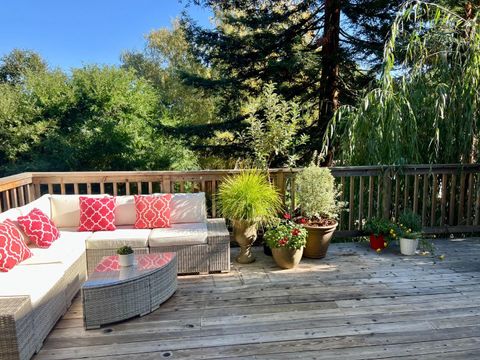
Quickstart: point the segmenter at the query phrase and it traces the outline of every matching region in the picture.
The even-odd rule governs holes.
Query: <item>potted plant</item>
[[[119,261],[119,265],[122,267],[128,267],[133,265],[135,257],[134,258],[134,253],[133,249],[129,246],[124,246],[116,250],[118,251],[117,252]]]
[[[322,258],[326,255],[332,235],[338,224],[337,219],[343,204],[337,200],[340,193],[335,183],[334,178],[328,168],[322,168],[315,165],[311,165],[301,171],[296,177],[297,191],[297,195],[299,206],[299,211],[305,222],[305,227],[308,233],[306,245],[304,251],[304,256],[310,258]]]
[[[400,252],[404,255],[414,255],[417,249],[419,240],[421,237],[421,231],[422,227],[421,220],[420,216],[411,211],[407,211],[400,215],[398,223],[398,234],[400,241]]]
[[[396,233],[394,227],[390,221],[384,218],[379,218],[373,217],[366,221],[364,227],[364,231],[369,234],[370,240],[370,247],[374,250],[381,250],[387,247],[390,236],[394,238],[396,237]]]
[[[278,192],[269,181],[266,174],[257,170],[248,170],[237,175],[226,178],[219,187],[218,199],[220,208],[222,215],[232,221],[234,237],[240,247],[240,253],[236,258],[237,262],[244,264],[254,262],[255,258],[251,252],[251,247],[257,236],[257,231],[259,226],[271,223],[275,218],[275,216],[281,207],[281,200]]]
[[[306,243],[307,231],[303,225],[293,222],[290,216],[284,216],[284,220],[280,221],[279,224],[270,229],[265,232],[264,237],[266,244],[271,248],[273,257],[278,266],[285,269],[291,269],[298,265],[302,257],[304,247]]]

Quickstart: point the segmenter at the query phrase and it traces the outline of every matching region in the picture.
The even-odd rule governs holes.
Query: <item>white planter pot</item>
[[[400,238],[400,248],[401,254],[406,255],[415,255],[418,245],[418,239],[414,239]]]
[[[122,255],[118,255],[119,263],[120,266],[123,267],[128,267],[133,265],[135,257],[133,253],[132,254]]]

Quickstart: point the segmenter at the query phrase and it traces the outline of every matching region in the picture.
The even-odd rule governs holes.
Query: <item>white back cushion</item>
[[[20,211],[23,216],[27,215],[31,212],[30,211],[36,208],[40,210],[50,218],[51,218],[51,213],[50,194],[45,194],[39,198],[19,208]]]
[[[197,193],[174,193],[171,202],[171,218],[170,222],[173,224],[186,223],[206,222],[207,217],[205,192],[201,192]]]
[[[14,221],[16,221],[18,217],[22,215],[20,212],[21,211],[17,208],[13,208],[1,213],[0,214],[0,222],[2,222],[8,219]]]
[[[126,196],[117,196],[116,198],[115,221],[115,225],[134,225],[136,218],[135,203],[133,194]]]
[[[51,218],[54,223],[57,227],[78,227],[80,223],[80,215],[79,200],[80,196],[85,196],[92,197],[101,198],[108,195],[103,194],[99,195],[51,195],[50,199],[51,207]]]

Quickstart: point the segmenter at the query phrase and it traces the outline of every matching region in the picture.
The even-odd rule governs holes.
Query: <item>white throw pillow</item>
[[[205,194],[203,191],[198,193],[177,193],[173,195],[170,205],[171,209],[170,224],[206,222],[207,218],[206,201]]]
[[[133,194],[126,196],[117,196],[116,198],[115,221],[115,225],[134,225],[136,218],[135,203]]]

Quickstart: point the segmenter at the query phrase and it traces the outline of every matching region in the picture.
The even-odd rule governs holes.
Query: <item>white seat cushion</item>
[[[136,229],[132,226],[126,225],[124,226],[118,226],[116,230],[112,231],[102,231],[94,232],[87,240],[87,249],[116,249],[123,246],[128,245],[134,248],[140,248],[147,247],[149,235],[151,231],[150,229]]]
[[[45,249],[34,247],[29,247],[33,254],[33,256],[19,264],[19,266],[24,266],[57,263],[63,264],[65,270],[75,263],[81,256],[84,256],[86,247],[86,239],[90,237],[92,233],[90,232],[77,232],[67,231],[60,229],[60,238],[53,242],[49,248]]]
[[[51,211],[51,218],[56,226],[59,228],[70,227],[74,227],[78,228],[80,223],[80,211],[79,200],[80,196],[84,196],[100,198],[108,195],[103,194],[101,195],[50,195]]]
[[[30,211],[36,208],[40,210],[46,215],[50,218],[51,218],[51,213],[50,196],[52,195],[46,194],[39,198],[19,208],[20,211],[23,216],[29,215]]]
[[[205,195],[204,191],[199,193],[179,193],[173,194],[170,206],[171,206],[171,215],[170,222],[171,224],[190,223],[197,223],[206,222],[207,216]]]
[[[207,223],[199,223],[173,224],[170,228],[161,228],[153,229],[149,238],[149,246],[154,247],[176,245],[184,245],[203,244],[207,242],[208,231],[207,231]]]
[[[13,296],[26,295],[30,296],[31,301],[34,308],[41,303],[45,296],[57,283],[61,281],[64,274],[64,268],[62,264],[46,264],[42,265],[22,266],[16,266],[7,273],[0,273],[0,296]]]

